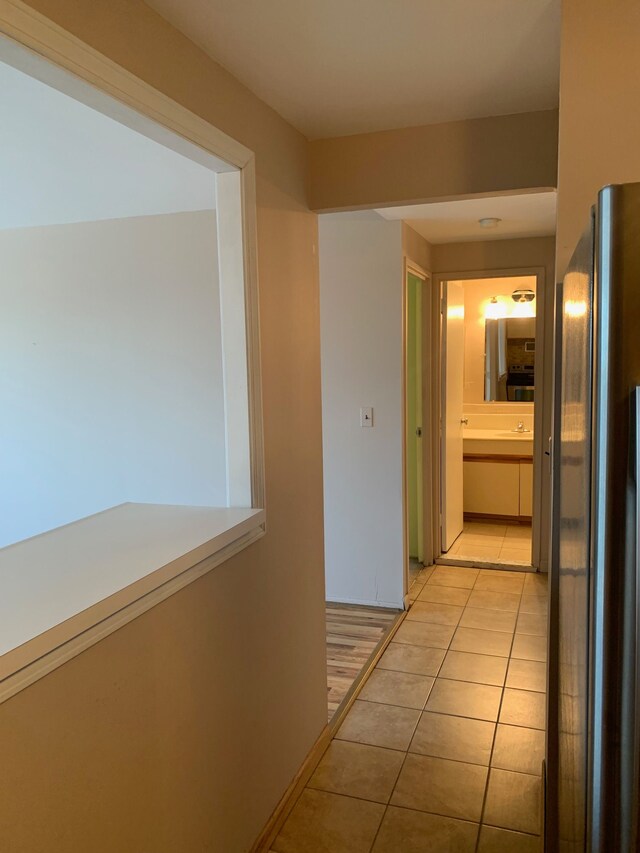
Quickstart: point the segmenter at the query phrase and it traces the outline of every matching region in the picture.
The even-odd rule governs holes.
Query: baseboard
[[[374,607],[402,611],[403,609],[403,602],[390,602],[374,600],[358,599],[343,598],[327,597],[327,604],[340,604],[360,606]]]
[[[464,521],[477,522],[481,522],[485,521],[491,523],[508,523],[506,524],[529,526],[532,524],[532,516],[528,515],[505,515],[485,513],[467,512],[465,511],[463,515]]]
[[[255,843],[250,849],[250,853],[268,853],[275,839],[303,789],[306,785],[331,741],[333,736],[333,729],[327,724],[322,731],[270,817]]]
[[[380,659],[406,615],[405,611],[400,611],[397,618],[390,627],[363,668],[329,723],[325,726],[317,740],[305,759],[301,767],[289,786],[251,849],[249,853],[269,853],[272,845],[294,806],[299,796],[309,780],[340,725],[356,699],[364,683]]]

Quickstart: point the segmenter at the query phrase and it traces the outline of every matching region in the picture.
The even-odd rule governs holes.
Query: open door
[[[463,421],[464,347],[464,289],[460,282],[443,282],[442,347],[442,426],[441,449],[441,492],[442,546],[443,553],[449,550],[463,529]]]

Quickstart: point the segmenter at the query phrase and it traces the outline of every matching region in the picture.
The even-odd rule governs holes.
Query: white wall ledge
[[[178,506],[126,503],[0,550],[0,703],[219,564],[264,534],[265,513],[262,509]]]

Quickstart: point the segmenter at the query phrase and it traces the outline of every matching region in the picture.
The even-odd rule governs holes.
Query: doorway
[[[405,396],[405,438],[406,552],[408,556],[407,590],[425,565],[432,565],[434,558],[433,497],[432,438],[432,408],[433,368],[431,327],[432,321],[432,286],[428,274],[407,260],[405,274]]]
[[[541,297],[541,274],[534,270],[508,274],[489,273],[450,277],[441,282],[440,377],[440,437],[438,453],[441,473],[439,493],[440,553],[436,561],[443,564],[529,570],[535,566],[536,506],[539,495],[541,448],[536,423],[536,399],[541,396],[542,350],[537,351],[537,302]]]

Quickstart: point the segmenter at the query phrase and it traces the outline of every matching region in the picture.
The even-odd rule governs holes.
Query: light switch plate
[[[360,427],[373,427],[373,407],[360,407]]]

